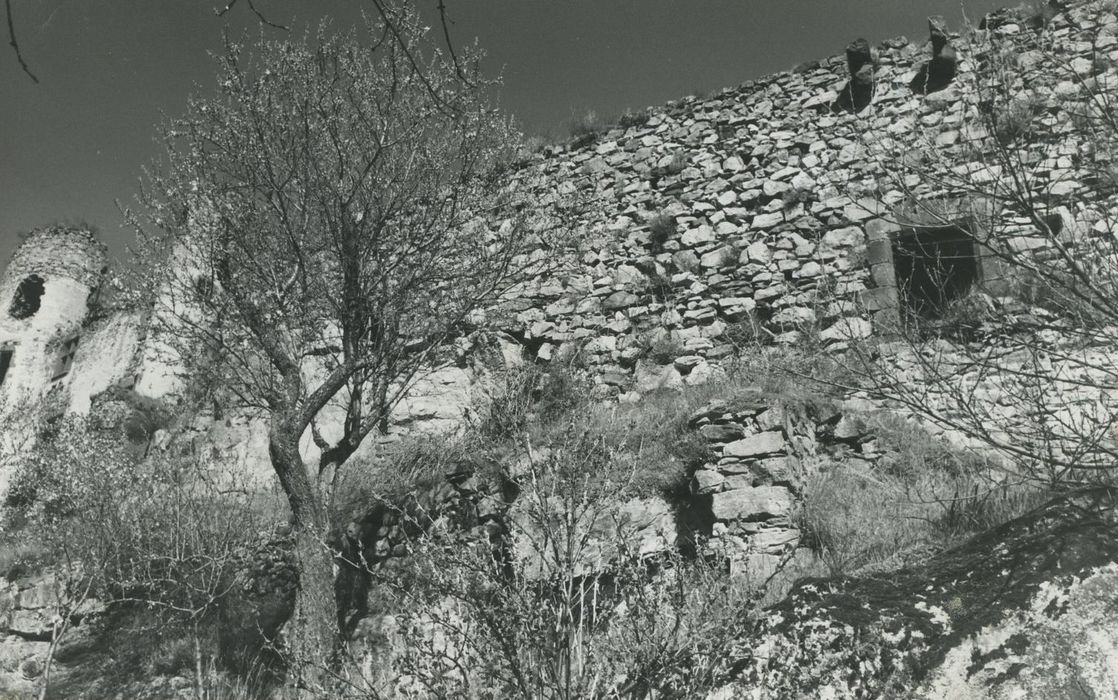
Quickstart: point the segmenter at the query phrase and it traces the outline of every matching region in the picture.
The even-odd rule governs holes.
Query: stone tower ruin
[[[71,372],[79,347],[80,331],[99,295],[107,270],[107,248],[87,229],[58,226],[34,231],[15,252],[0,282],[0,399],[10,404],[42,395],[64,379]]]

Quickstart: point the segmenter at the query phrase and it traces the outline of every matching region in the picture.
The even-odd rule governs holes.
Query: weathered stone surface
[[[603,308],[610,310],[614,310],[627,308],[639,302],[639,297],[632,293],[624,291],[616,291],[608,296],[603,302]]]
[[[871,336],[873,332],[873,326],[871,322],[862,318],[841,318],[820,333],[820,338],[825,341],[844,341],[865,339]]]
[[[745,458],[782,452],[786,446],[786,442],[782,433],[774,431],[760,433],[728,444],[723,449],[723,456]]]
[[[744,431],[741,425],[735,424],[711,424],[703,426],[699,429],[701,434],[708,440],[712,442],[729,442],[742,437]]]
[[[798,484],[801,480],[801,471],[803,467],[798,459],[794,457],[776,457],[761,460],[751,464],[751,471],[756,479],[778,484]]]
[[[726,479],[716,471],[708,469],[698,469],[693,476],[692,491],[697,495],[703,495],[713,493],[719,490]]]
[[[663,389],[677,389],[683,386],[682,376],[673,365],[657,365],[642,361],[637,364],[635,376],[635,390],[642,393],[646,393]]]
[[[831,248],[851,247],[863,243],[865,239],[865,235],[860,227],[852,226],[830,230],[823,237],[822,243],[824,247]]]
[[[786,599],[771,607],[724,665],[737,679],[709,697],[854,697],[909,696],[935,698],[1113,697],[1118,690],[1118,668],[1113,664],[1118,641],[1118,613],[1112,603],[1118,580],[1118,500],[1112,492],[1095,491],[1064,498],[934,558],[926,566],[868,578],[813,578],[798,583]]]
[[[763,486],[752,488],[746,488],[714,494],[712,502],[712,513],[716,519],[725,521],[788,516],[792,512],[794,501],[793,496],[787,488],[778,486]]]

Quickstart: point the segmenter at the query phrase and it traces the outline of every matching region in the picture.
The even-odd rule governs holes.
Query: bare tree
[[[300,439],[309,434],[321,450],[319,474],[339,468],[371,432],[385,427],[388,414],[421,372],[443,361],[448,341],[467,332],[476,316],[526,275],[542,269],[529,252],[546,233],[527,234],[524,218],[501,193],[501,169],[518,141],[510,126],[486,101],[489,85],[479,77],[475,52],[459,57],[472,80],[461,82],[458,69],[431,46],[415,13],[394,14],[394,30],[380,20],[342,38],[322,32],[308,40],[264,42],[250,52],[230,42],[220,60],[218,97],[192,99],[186,116],[165,125],[166,167],[150,172],[141,195],[142,211],[127,213],[139,233],[138,257],[147,275],[135,288],[152,298],[154,331],[195,381],[194,388],[217,405],[258,412],[267,418],[270,461],[291,507],[305,576],[328,580],[330,559],[322,543],[328,527],[328,492],[318,490],[300,454]],[[498,227],[486,223],[493,210],[504,214]]]
[[[1115,425],[1118,373],[1113,349],[1118,341],[1118,208],[1118,72],[1112,59],[1117,26],[1112,3],[1087,2],[1060,13],[1051,12],[1031,29],[1022,23],[967,32],[959,48],[965,62],[949,93],[929,96],[918,115],[925,127],[896,137],[875,129],[865,145],[876,158],[876,188],[889,214],[872,226],[870,246],[892,251],[893,267],[874,275],[879,287],[895,288],[899,311],[877,311],[876,326],[899,341],[872,348],[852,344],[852,366],[875,393],[943,426],[975,447],[1000,455],[1016,477],[1058,486],[1110,480],[1118,454]]]

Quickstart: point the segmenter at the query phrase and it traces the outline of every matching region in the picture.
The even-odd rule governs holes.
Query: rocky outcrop
[[[728,654],[727,669],[734,680],[710,698],[855,697],[908,696],[939,698],[1114,697],[1118,687],[1118,607],[1118,496],[1112,491],[1093,491],[1065,497],[942,554],[918,568],[865,578],[809,579],[798,582],[786,599],[766,610],[752,634]]]

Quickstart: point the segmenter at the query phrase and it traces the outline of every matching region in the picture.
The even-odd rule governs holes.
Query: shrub
[[[569,135],[579,144],[590,143],[597,139],[600,134],[609,129],[609,123],[591,109],[582,114],[574,117],[568,123]]]
[[[998,143],[1003,147],[1008,147],[1012,145],[1029,139],[1032,135],[1036,126],[1035,119],[1045,111],[1046,107],[1044,99],[1035,93],[1025,93],[1004,104],[991,106],[989,117],[994,128],[994,135]]]
[[[663,332],[655,332],[645,339],[645,356],[657,364],[664,365],[672,363],[676,358],[686,353],[683,343],[678,336],[665,331]]]
[[[380,588],[395,601],[398,645],[394,658],[377,672],[400,695],[551,698],[666,695],[676,697],[713,687],[720,651],[749,624],[756,600],[729,580],[725,567],[688,561],[673,553],[652,559],[627,545],[621,535],[626,523],[611,519],[632,480],[616,458],[619,447],[594,430],[572,423],[530,462],[530,473],[522,475],[518,517],[510,518],[511,547],[493,546],[436,528],[427,531],[412,544],[413,555],[406,570],[393,574],[377,572]],[[616,549],[604,553],[593,533],[615,535]]]
[[[787,211],[793,209],[796,205],[809,203],[815,199],[814,193],[809,189],[798,187],[794,187],[782,192],[781,197],[783,208]]]
[[[562,418],[586,398],[587,388],[585,381],[576,376],[573,364],[556,361],[545,368],[537,365],[527,365],[510,369],[501,377],[498,385],[480,411],[481,418],[473,430],[481,439],[501,441],[520,438],[533,422],[546,424]]]
[[[9,509],[9,523],[18,520],[37,535],[52,566],[62,573],[61,589],[73,593],[75,607],[91,594],[108,606],[101,625],[114,638],[112,658],[103,661],[114,669],[105,675],[123,683],[134,674],[171,662],[157,658],[163,654],[151,639],[174,646],[173,639],[184,640],[212,660],[219,612],[251,541],[272,512],[239,482],[236,474],[219,474],[207,461],[190,453],[157,453],[143,460],[130,449],[123,429],[101,430],[85,418],[65,417],[49,426],[15,478],[18,496]],[[117,636],[135,641],[134,645],[120,644]]]
[[[664,244],[671,240],[677,232],[677,225],[674,217],[667,214],[659,214],[648,220],[649,238],[649,244],[653,251],[659,251],[663,250]]]
[[[627,128],[642,126],[648,122],[651,116],[649,109],[637,111],[626,110],[618,119],[618,127]]]

